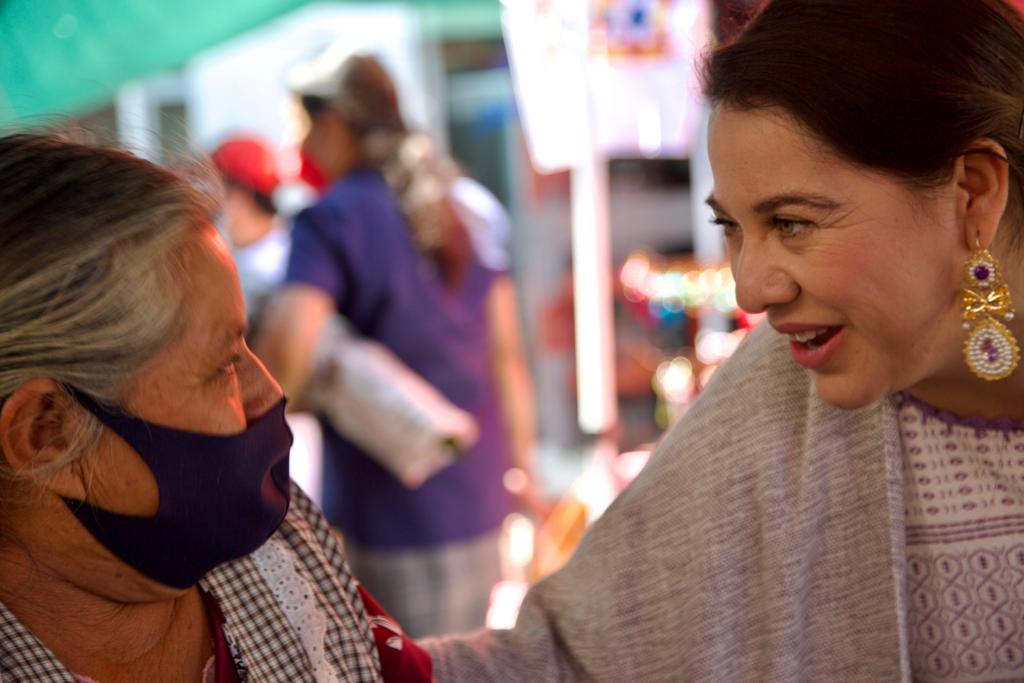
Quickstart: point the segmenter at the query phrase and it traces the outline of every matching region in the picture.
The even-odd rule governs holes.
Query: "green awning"
[[[305,4],[309,0],[0,0],[0,126],[50,116],[84,111],[110,100],[120,85],[135,79],[181,65],[195,54]],[[451,37],[493,37],[500,34],[498,0],[432,0],[423,4],[425,24],[435,35]]]

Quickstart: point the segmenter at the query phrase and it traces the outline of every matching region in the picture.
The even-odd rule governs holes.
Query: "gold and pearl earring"
[[[965,265],[964,274],[965,287],[962,293],[962,307],[961,316],[964,328],[969,330],[963,349],[964,359],[973,374],[984,380],[993,381],[1009,377],[1017,368],[1020,356],[1019,346],[1012,333],[1002,321],[1011,321],[1015,314],[1008,285],[1001,281],[1001,267],[993,255],[978,244]]]

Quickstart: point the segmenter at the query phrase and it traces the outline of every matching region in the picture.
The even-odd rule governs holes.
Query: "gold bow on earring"
[[[1009,315],[1009,319],[1013,319],[1013,309],[1008,285],[1004,284],[993,291],[988,292],[987,295],[970,290],[963,290],[963,307],[962,318],[970,323],[983,316],[1002,317]]]
[[[1016,340],[1011,332],[998,318],[1008,321],[1014,319],[1014,310],[1008,285],[1000,283],[1000,266],[995,258],[978,244],[965,266],[964,275],[966,286],[962,293],[962,318],[964,328],[970,330],[963,349],[964,359],[971,371],[981,379],[992,381],[1006,378],[1014,372],[1019,362],[1020,351]]]

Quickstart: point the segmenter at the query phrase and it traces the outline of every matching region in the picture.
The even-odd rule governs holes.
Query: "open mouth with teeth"
[[[838,326],[826,327],[796,333],[792,333],[788,335],[791,341],[800,345],[806,348],[813,349],[824,345],[838,333],[842,328]]]

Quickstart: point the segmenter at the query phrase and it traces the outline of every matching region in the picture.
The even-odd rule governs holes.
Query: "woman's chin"
[[[826,376],[815,373],[815,391],[821,400],[835,407],[846,410],[857,410],[871,405],[886,395],[886,391],[878,387],[870,386],[863,378],[835,376]]]

